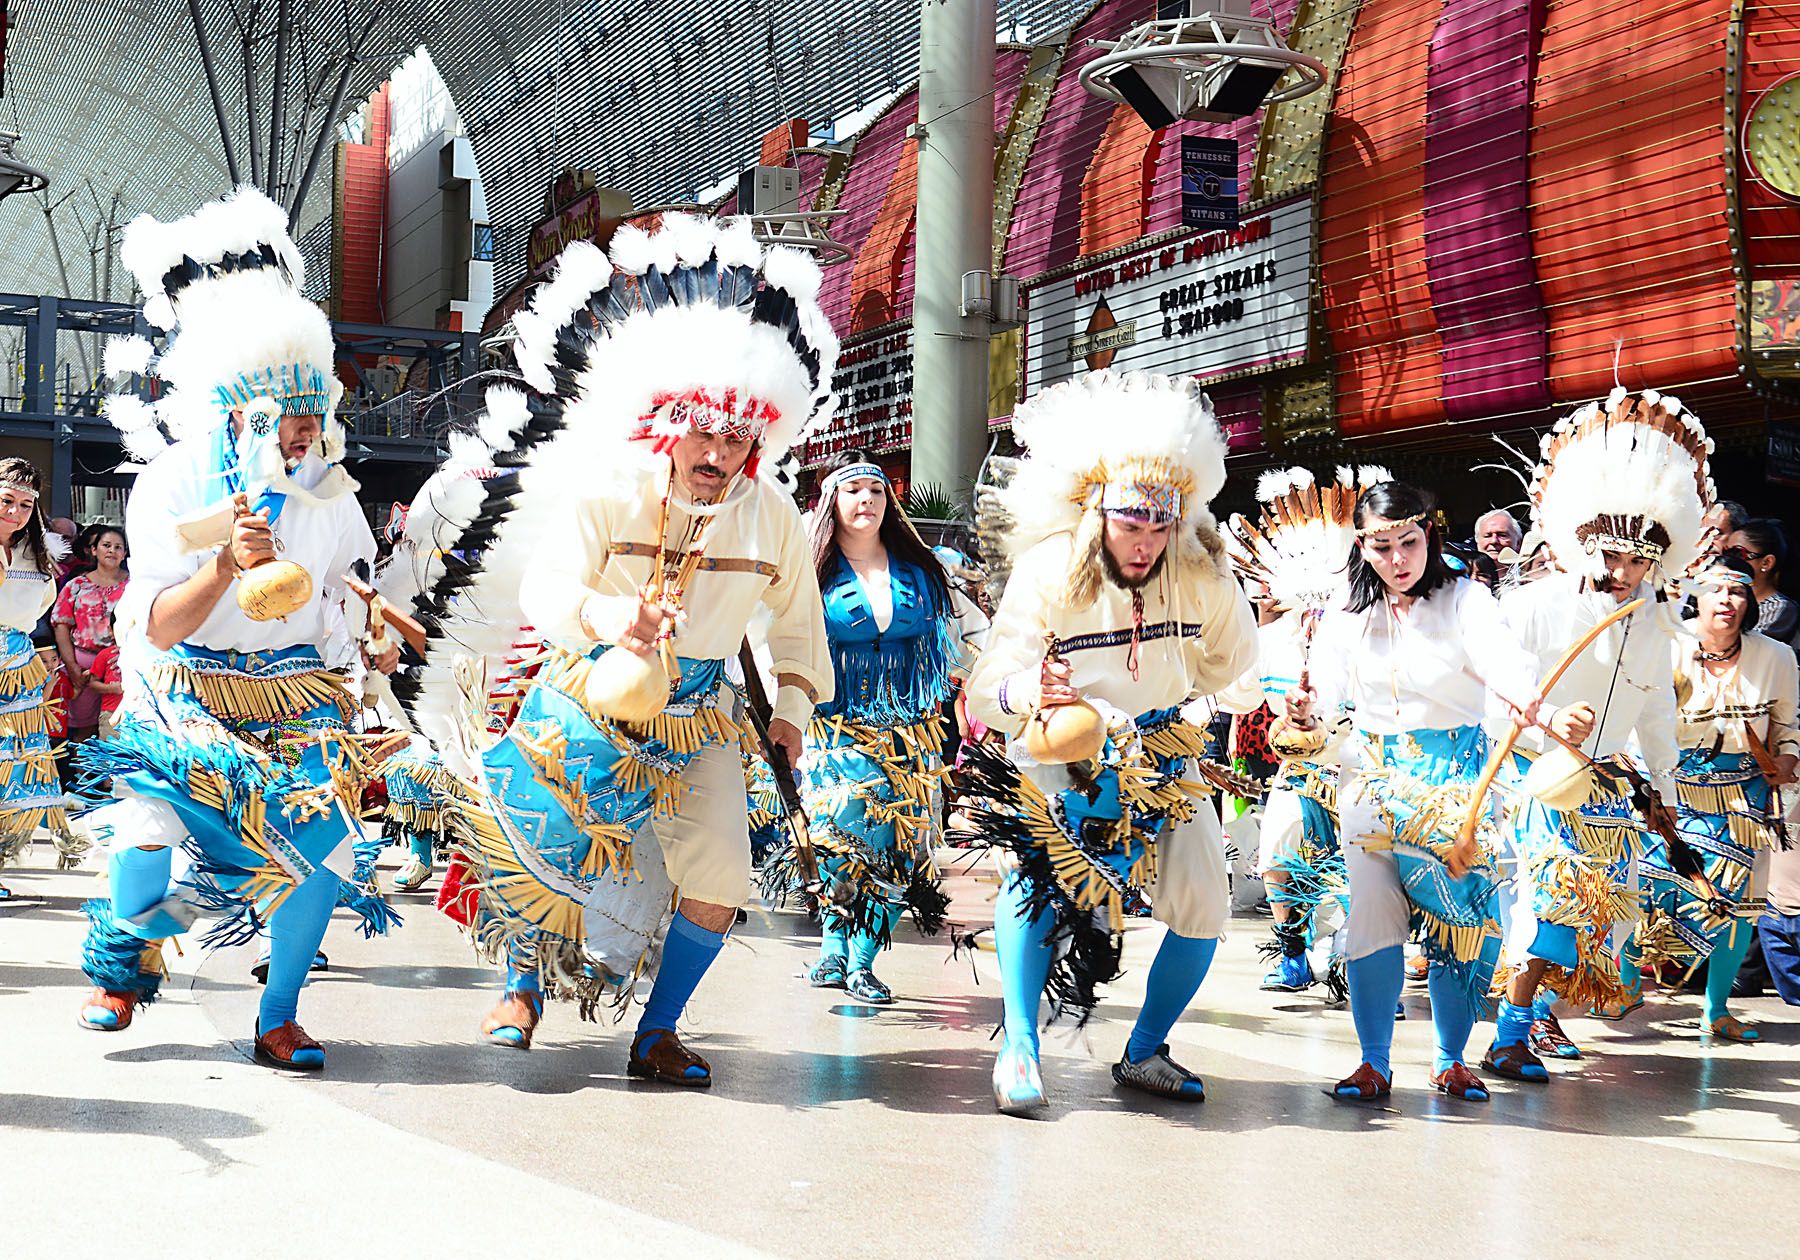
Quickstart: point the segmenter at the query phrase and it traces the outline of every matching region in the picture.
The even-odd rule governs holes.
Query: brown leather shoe
[[[254,1048],[255,1061],[278,1070],[298,1072],[318,1072],[325,1066],[324,1048],[315,1040],[294,1020],[288,1020],[266,1033],[262,1033],[259,1022]]]
[[[638,1078],[692,1088],[709,1088],[712,1082],[710,1067],[706,1060],[687,1049],[680,1041],[674,1030],[647,1030],[638,1034],[632,1045],[628,1065],[628,1074]]]
[[[1434,1088],[1448,1095],[1470,1101],[1486,1102],[1489,1098],[1489,1093],[1484,1083],[1463,1063],[1457,1061],[1444,1071],[1431,1075],[1430,1080]]]
[[[1530,1026],[1529,1043],[1533,1051],[1539,1055],[1574,1060],[1583,1057],[1579,1047],[1566,1035],[1556,1016],[1553,1014],[1544,1019],[1534,1020]]]
[[[130,992],[114,992],[97,987],[92,990],[77,1021],[84,1027],[94,1031],[113,1032],[122,1031],[131,1025],[138,995]]]
[[[481,1032],[490,1044],[513,1049],[530,1050],[535,1029],[542,1017],[543,994],[526,990],[509,990],[504,996],[502,1001],[488,1013],[481,1024]]]
[[[1365,1061],[1357,1070],[1334,1086],[1332,1092],[1334,1097],[1354,1101],[1372,1101],[1389,1095],[1391,1091],[1391,1081]]]
[[[1504,1045],[1493,1044],[1482,1059],[1483,1068],[1506,1078],[1527,1083],[1544,1084],[1549,1080],[1547,1070],[1541,1059],[1523,1041]]]

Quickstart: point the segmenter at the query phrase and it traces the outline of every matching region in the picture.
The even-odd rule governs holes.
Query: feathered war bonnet
[[[1302,467],[1268,470],[1259,479],[1256,498],[1263,507],[1255,523],[1236,513],[1229,520],[1227,545],[1234,568],[1246,581],[1262,583],[1283,610],[1328,608],[1341,602],[1346,582],[1346,562],[1357,535],[1353,517],[1360,492],[1393,478],[1387,469],[1374,466],[1338,467],[1335,482],[1319,487],[1312,472]]]
[[[821,279],[817,265],[794,249],[761,247],[743,220],[722,223],[672,213],[647,230],[630,224],[617,232],[606,252],[586,241],[565,248],[552,278],[513,319],[516,360],[530,391],[495,387],[462,459],[465,471],[435,479],[414,503],[405,532],[426,541],[383,586],[411,606],[431,635],[424,666],[395,681],[394,690],[417,724],[445,751],[464,718],[464,661],[479,659],[494,677],[523,625],[519,579],[538,550],[558,545],[565,508],[586,498],[633,495],[649,478],[667,475],[661,455],[689,431],[725,433],[755,440],[752,461],[713,511],[756,490],[757,479],[788,489],[783,457],[828,421],[836,404],[829,387],[839,345],[816,299]]]
[[[1650,390],[1635,394],[1618,387],[1603,401],[1587,404],[1558,423],[1541,441],[1541,456],[1530,485],[1534,529],[1543,534],[1557,563],[1565,570],[1593,578],[1605,574],[1605,551],[1627,552],[1659,563],[1667,577],[1679,577],[1698,555],[1703,516],[1715,497],[1707,459],[1714,447],[1697,418],[1676,399]]]
[[[267,425],[276,414],[315,414],[324,417],[319,451],[328,464],[343,458],[344,434],[333,413],[344,389],[335,374],[335,351],[329,322],[317,305],[303,298],[304,264],[288,232],[286,211],[248,185],[169,224],[142,214],[126,226],[120,256],[146,297],[145,319],[171,336],[159,358],[150,342],[137,336],[113,340],[104,359],[110,376],[152,375],[161,379],[165,392],[154,406],[127,392],[108,399],[108,416],[122,432],[127,450],[137,460],[152,460],[173,440],[213,433],[234,408],[245,408],[254,423]]]
[[[785,455],[828,422],[836,404],[829,385],[839,349],[837,339],[817,300],[821,277],[817,263],[798,251],[778,246],[764,250],[743,219],[722,223],[671,213],[649,231],[630,224],[618,230],[607,252],[581,241],[565,249],[555,277],[514,320],[518,366],[532,388],[562,399],[564,424],[595,456],[616,466],[624,443],[664,452],[690,430],[724,434],[757,442],[745,474],[775,477]]]
[[[1201,563],[1224,568],[1224,546],[1208,504],[1224,485],[1226,442],[1208,399],[1193,380],[1150,373],[1098,371],[1049,387],[1022,404],[1013,417],[1013,433],[1029,453],[1000,495],[1015,524],[1006,539],[1010,558],[1055,534],[1071,533],[1073,542],[1066,594],[1072,607],[1090,606],[1099,589],[1104,518],[1109,512],[1175,522],[1165,563],[1176,576]]]

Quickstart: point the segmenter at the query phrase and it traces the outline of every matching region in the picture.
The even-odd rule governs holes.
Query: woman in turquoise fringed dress
[[[50,736],[50,711],[43,698],[48,669],[31,642],[30,631],[56,598],[55,559],[39,502],[43,479],[35,466],[19,457],[0,461],[0,658],[0,868],[22,852],[40,825],[55,830],[66,865],[85,847],[69,835]],[[11,895],[0,884],[0,901]]]
[[[1800,731],[1796,731],[1797,660],[1788,645],[1754,632],[1757,606],[1751,587],[1751,565],[1739,554],[1726,552],[1699,576],[1706,588],[1697,601],[1698,615],[1674,638],[1673,659],[1678,707],[1676,737],[1680,752],[1676,773],[1679,813],[1677,832],[1704,870],[1708,887],[1693,878],[1692,864],[1678,861],[1660,838],[1652,837],[1640,866],[1649,913],[1622,952],[1620,970],[1627,991],[1617,1006],[1596,1013],[1616,1020],[1641,1005],[1640,966],[1665,961],[1707,968],[1703,1028],[1714,1041],[1755,1042],[1761,1033],[1728,1011],[1727,1003],[1764,903],[1763,889],[1770,849],[1783,841],[1778,788],[1793,783],[1800,758]]]
[[[844,989],[860,1002],[886,1005],[894,997],[872,968],[901,914],[910,908],[922,932],[936,933],[946,907],[931,852],[938,835],[943,739],[942,710],[966,664],[967,645],[987,624],[979,609],[951,588],[941,565],[908,521],[884,472],[872,462],[853,456],[826,477],[813,523],[813,550],[836,680],[835,700],[819,706],[807,730],[799,778],[821,877],[822,952],[807,974],[813,987]],[[765,868],[765,889],[777,899],[795,890],[801,878],[791,849]]]

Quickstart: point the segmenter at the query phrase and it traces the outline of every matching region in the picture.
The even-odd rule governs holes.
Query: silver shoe
[[[429,881],[433,871],[432,865],[421,860],[414,854],[408,856],[406,863],[396,872],[394,883],[395,890],[401,892],[416,892]]]
[[[829,956],[820,959],[807,971],[806,977],[812,988],[844,988],[847,974],[847,964],[842,956]]]
[[[998,1054],[992,1077],[993,1094],[997,1110],[1003,1114],[1026,1116],[1048,1105],[1048,1100],[1043,1086],[1037,1055],[1027,1048],[1014,1046],[1009,1040]]]
[[[1133,1064],[1125,1054],[1113,1068],[1113,1077],[1119,1085],[1157,1095],[1189,1102],[1203,1102],[1205,1097],[1204,1085],[1200,1079],[1172,1060],[1169,1055],[1169,1045],[1165,1042],[1157,1051],[1140,1062]]]
[[[893,992],[869,968],[859,968],[848,973],[842,985],[850,996],[865,1004],[884,1005],[894,1002]]]

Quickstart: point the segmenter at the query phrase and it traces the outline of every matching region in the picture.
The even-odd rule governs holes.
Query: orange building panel
[[[1150,129],[1130,106],[1116,106],[1084,177],[1080,194],[1079,256],[1084,257],[1134,243],[1145,234],[1152,181],[1160,148],[1160,133]]]
[[[1756,0],[1745,5],[1746,43],[1743,61],[1741,118],[1745,118],[1772,86],[1800,71],[1800,6],[1789,0]],[[1741,165],[1741,219],[1752,276],[1792,277],[1800,272],[1800,206],[1776,193],[1756,176],[1751,168]],[[1800,136],[1789,130],[1789,146],[1800,147]]]
[[[1442,420],[1443,361],[1428,282],[1424,228],[1424,121],[1429,44],[1441,8],[1435,0],[1368,0],[1362,5],[1345,54],[1326,143],[1318,240],[1324,312],[1332,353],[1339,428],[1347,437],[1378,433]]]
[[[905,143],[872,229],[855,259],[851,279],[851,334],[892,322],[898,310],[901,278],[916,219],[917,167],[917,141],[909,138]]]
[[[1656,387],[1676,378],[1693,384],[1736,377],[1735,301],[1721,160],[1726,151],[1724,100],[1727,32],[1732,0],[1643,0],[1633,4],[1560,1],[1549,6],[1534,97],[1530,171],[1533,250],[1549,322],[1549,381],[1553,398],[1567,402],[1603,395],[1617,382],[1631,388]]]

